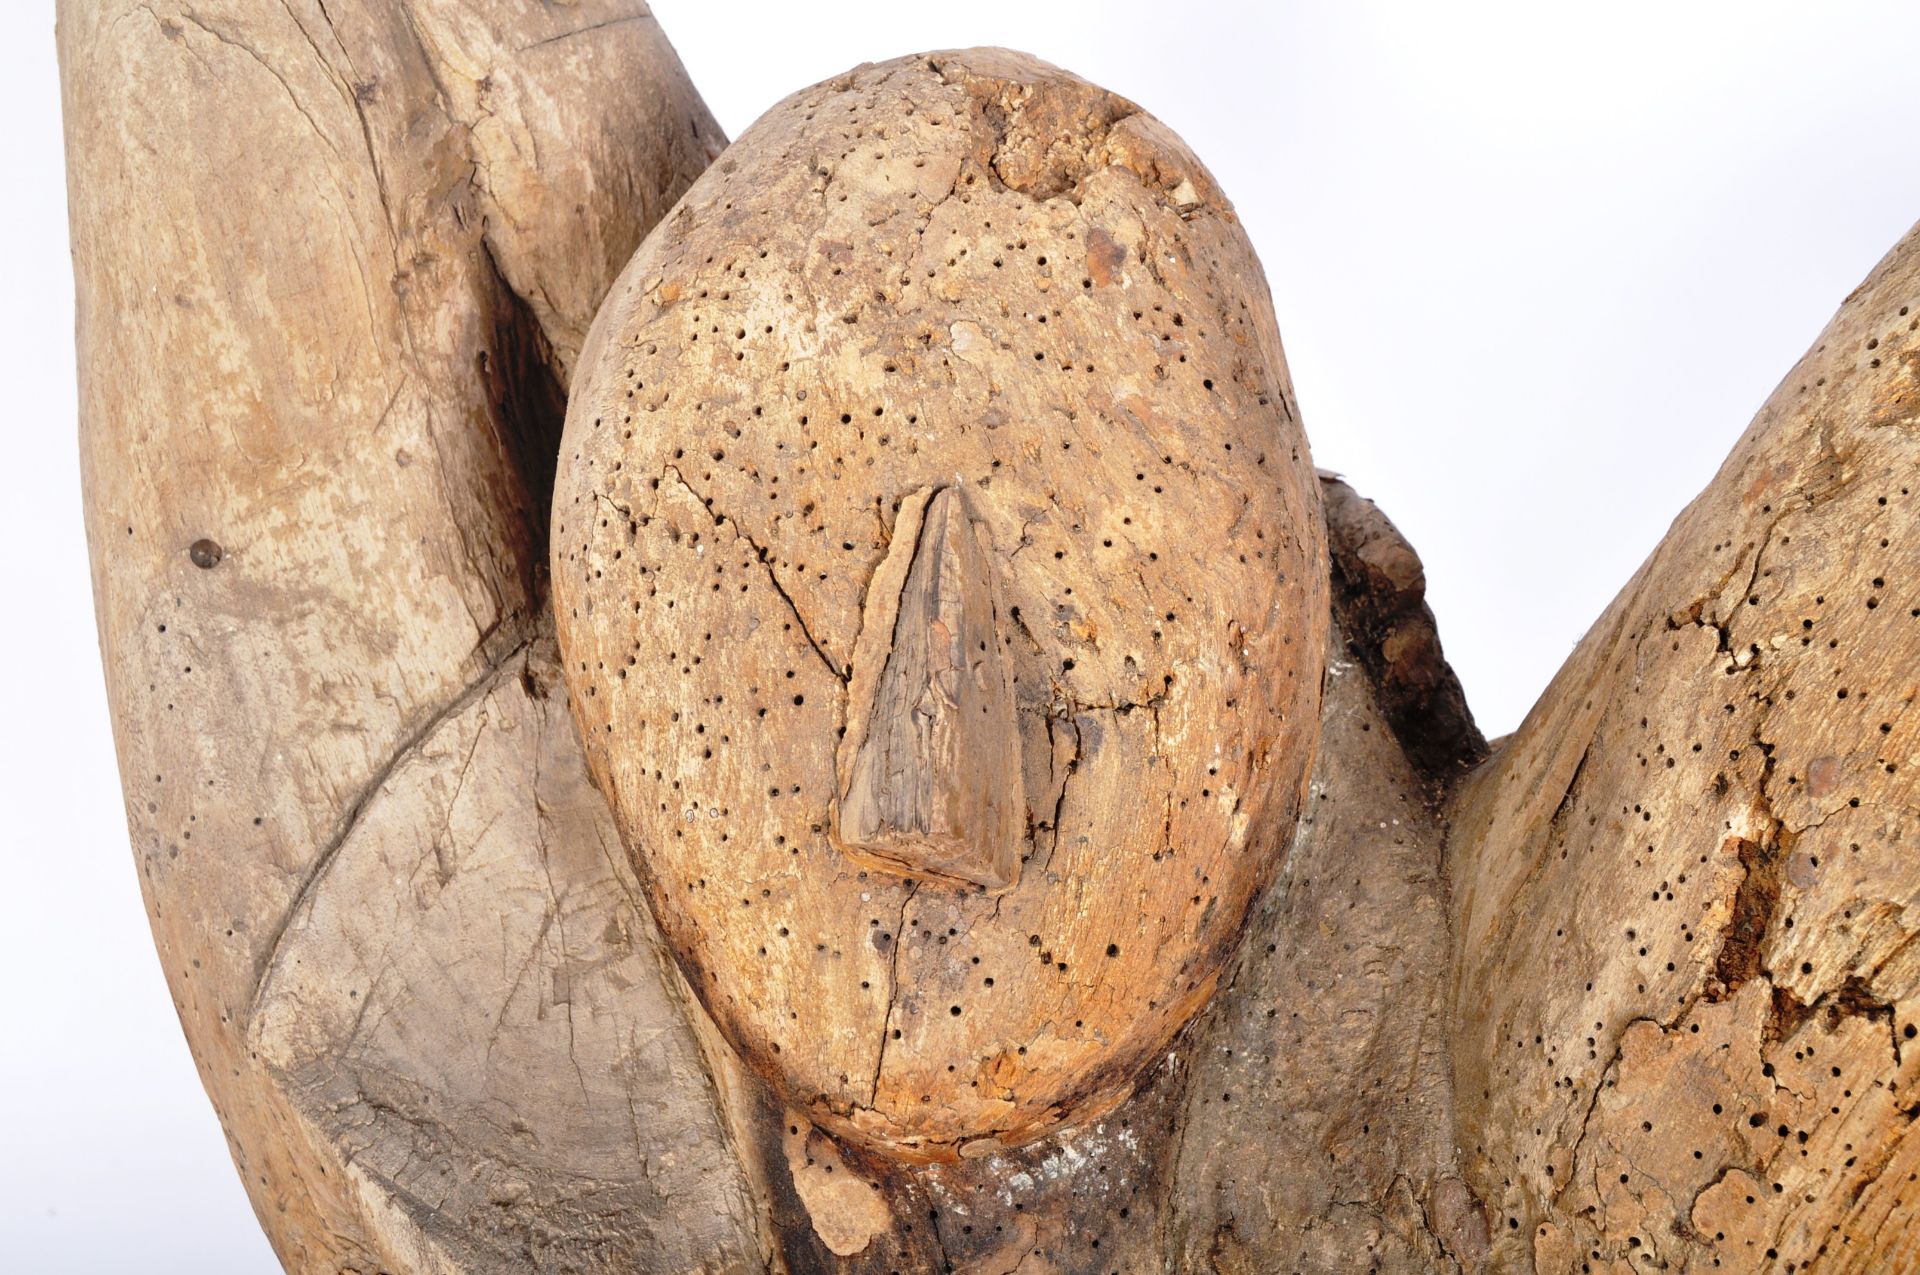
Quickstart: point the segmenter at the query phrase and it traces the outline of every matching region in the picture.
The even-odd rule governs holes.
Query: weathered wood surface
[[[1430,742],[1421,752],[1434,771],[1415,766],[1392,729],[1398,716],[1437,721],[1456,711],[1455,682],[1419,593],[1420,561],[1390,522],[1342,481],[1322,481],[1336,589],[1321,746],[1310,797],[1278,881],[1257,914],[1234,978],[1196,1029],[1177,1159],[1170,1166],[1169,1264],[1188,1271],[1474,1270],[1486,1246],[1485,1224],[1456,1164],[1446,991],[1450,948],[1440,854],[1443,831],[1430,804],[1433,773],[1456,773],[1478,743],[1468,719],[1448,750]],[[1408,572],[1376,576],[1368,562],[1405,563]]]
[[[1453,997],[1461,1124],[1471,1177],[1496,1215],[1502,1269],[1904,1271],[1920,1268],[1920,1049],[1913,1043],[1920,1009],[1920,788],[1920,335],[1920,234],[1909,233],[1865,281],[1767,402],[1718,475],[1583,641],[1519,731],[1460,791],[1449,841],[1457,967]]]
[[[688,991],[630,865],[570,718],[595,726],[617,662],[570,708],[544,596],[546,505],[566,384],[615,272],[721,142],[650,15],[626,0],[528,8],[422,0],[155,4],[61,5],[82,374],[82,447],[102,643],[136,857],[181,1020],[264,1227],[290,1271],[760,1270],[907,1271],[1898,1270],[1920,1265],[1915,818],[1920,650],[1913,493],[1920,442],[1920,240],[1910,234],[1853,297],[1514,736],[1488,762],[1422,602],[1419,559],[1378,512],[1335,482],[1317,500],[1255,265],[1203,169],[1130,104],[1012,54],[868,67],[793,99],[654,239],[617,297],[603,329],[665,313],[679,365],[601,392],[682,424],[641,435],[663,487],[589,535],[677,529],[701,562],[650,616],[654,641],[718,564],[796,671],[782,728],[716,726],[649,744],[657,772],[776,740],[809,769],[807,841],[832,865],[840,706],[866,703],[868,577],[911,574],[890,504],[967,480],[968,525],[1020,636],[1008,647],[1029,861],[1002,895],[874,873],[889,1004],[906,1044],[886,1102],[933,1093],[994,941],[1064,988],[1111,964],[1086,1021],[1147,1035],[1134,984],[1170,979],[1204,1009],[1150,1057],[1126,1055],[1019,1132],[951,1162],[919,1164],[811,1125]],[[1138,823],[1227,910],[1244,894],[1244,924],[1183,952],[1087,893]],[[785,960],[800,1043],[824,1065],[845,1022],[829,951]],[[1273,855],[1233,887],[1191,858],[1232,834],[1228,791]],[[789,422],[747,429],[772,327],[791,338]],[[752,651],[765,634],[738,624],[674,644],[681,679]],[[1253,758],[1245,695],[1286,710],[1272,744],[1318,738],[1318,755]],[[645,680],[666,713],[739,704],[733,684],[687,693],[665,662]],[[793,294],[754,309],[752,272],[804,237]],[[744,770],[713,824],[786,813]],[[1042,878],[1069,895],[1037,924],[1019,894]],[[1293,621],[1200,633],[1255,602]],[[1120,297],[1143,301],[1124,336],[1098,318]],[[740,834],[703,853],[738,872]],[[741,896],[762,909],[782,878],[773,871]],[[717,980],[683,933],[678,958]]]
[[[611,294],[584,351],[561,454],[553,528],[555,612],[581,734],[670,944],[728,1041],[818,1124],[926,1159],[981,1153],[1114,1103],[1211,992],[1288,838],[1313,753],[1327,611],[1322,518],[1263,276],[1233,210],[1177,138],[1129,102],[1018,53],[970,49],[867,66],[789,97],[752,126],[649,238]],[[1031,836],[1018,882],[999,892],[860,868],[831,843],[837,750],[850,708],[868,596],[908,498],[933,486],[964,487],[974,533],[999,574]]]
[[[370,0],[112,3],[59,6],[81,359],[82,454],[101,637],[132,836],[160,953],[183,1023],[249,1192],[282,1260],[294,1271],[402,1271],[758,1264],[761,1243],[687,1026],[654,966],[648,924],[584,774],[542,640],[545,505],[570,359],[615,270],[723,142],[644,6],[617,0],[554,7]]]
[[[861,861],[912,876],[936,875],[996,890],[1014,883],[1027,839],[1027,819],[1010,655],[1015,627],[996,586],[1001,566],[979,541],[962,487],[949,486],[904,497],[886,553],[870,580],[849,682],[847,726],[838,747],[840,780],[832,827],[839,847]]]
[[[1427,778],[1401,754],[1382,704],[1429,712],[1401,692],[1409,678],[1376,678],[1368,669],[1389,662],[1361,628],[1366,616],[1392,612],[1404,617],[1397,649],[1437,651],[1434,633],[1399,581],[1347,588],[1331,632],[1322,737],[1307,804],[1282,865],[1214,999],[1120,1107],[1021,1146],[953,1164],[914,1166],[836,1146],[767,1097],[742,1145],[760,1166],[782,1260],[791,1271],[1123,1272],[1434,1271],[1476,1270],[1487,1248],[1486,1218],[1462,1180],[1455,1153],[1446,1011],[1447,945],[1439,834]],[[1329,517],[1372,528],[1348,544],[1419,563],[1393,526],[1339,482],[1323,483]],[[1360,559],[1335,555],[1334,579],[1368,580]],[[1442,662],[1429,681],[1443,686],[1451,676]]]

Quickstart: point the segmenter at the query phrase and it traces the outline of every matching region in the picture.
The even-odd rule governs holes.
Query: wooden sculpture
[[[1920,240],[1910,234],[1857,291],[1513,736],[1488,749],[1441,654],[1416,555],[1376,508],[1312,468],[1262,274],[1231,206],[1185,145],[1135,105],[1024,55],[977,49],[868,65],[790,96],[728,148],[639,0],[520,6],[462,0],[72,1],[59,10],[80,324],[83,461],[101,636],[135,854],[180,1017],[262,1223],[290,1271],[1888,1271],[1920,1268],[1920,859],[1920,589]]]

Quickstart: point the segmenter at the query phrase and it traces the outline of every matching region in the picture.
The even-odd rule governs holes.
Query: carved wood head
[[[1030,58],[975,50],[869,66],[786,99],[749,130],[648,238],[600,314],[574,383],[554,507],[555,598],[570,690],[590,758],[682,970],[732,1046],[819,1122],[900,1156],[936,1159],[1025,1138],[1113,1103],[1207,997],[1291,831],[1314,750],[1327,608],[1318,496],[1261,272],[1231,208],[1179,139],[1127,102]]]

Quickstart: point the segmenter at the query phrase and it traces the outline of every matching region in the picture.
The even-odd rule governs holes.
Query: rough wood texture
[[[521,1262],[573,1270],[696,1269],[751,1264],[759,1250],[740,1230],[754,1210],[712,1108],[705,1063],[602,799],[588,782],[547,636],[505,662],[417,740],[369,798],[328,864],[324,881],[298,905],[258,997],[248,1041],[297,1105],[419,1232],[430,1270],[512,1269]]]
[[[1487,1247],[1486,1220],[1456,1169],[1445,1013],[1447,948],[1437,826],[1422,775],[1403,758],[1380,706],[1400,693],[1370,674],[1370,638],[1345,636],[1351,608],[1342,606],[1334,630],[1311,799],[1291,840],[1280,875],[1250,921],[1247,937],[1216,998],[1115,1110],[985,1157],[917,1168],[809,1137],[803,1156],[789,1154],[805,1123],[789,1112],[783,1134],[744,1141],[765,1166],[782,1258],[791,1271],[1127,1272],[1434,1271],[1476,1268]],[[845,1212],[814,1213],[808,1185],[835,1181],[856,1174],[868,1193],[837,1187],[863,1205],[864,1226],[877,1226],[863,1248],[846,1243]],[[1327,483],[1328,512],[1362,501],[1341,483]],[[1375,548],[1412,554],[1382,518]],[[1335,574],[1359,579],[1358,562],[1335,560]],[[1390,606],[1394,589],[1370,604]]]
[[[1021,54],[977,49],[868,66],[788,98],[755,124],[646,241],[595,322],[574,388],[554,505],[555,603],[567,674],[587,751],[682,967],[729,1041],[817,1123],[911,1156],[978,1154],[1112,1104],[1208,996],[1289,836],[1314,747],[1327,611],[1322,519],[1259,264],[1230,208],[1180,141],[1131,104]],[[1000,892],[861,869],[830,843],[837,748],[850,719],[857,651],[886,649],[861,628],[908,498],[933,486],[963,488],[983,557],[994,566],[1010,623],[997,630],[1015,694],[1031,844],[1017,884]]]
[[[1427,801],[1432,779],[1402,748],[1393,728],[1399,719],[1439,720],[1457,711],[1455,676],[1443,660],[1431,615],[1407,603],[1407,582],[1420,576],[1419,560],[1391,523],[1343,482],[1323,481],[1336,600],[1321,748],[1311,792],[1282,875],[1257,916],[1239,970],[1197,1030],[1173,1184],[1169,1256],[1183,1271],[1414,1271],[1474,1269],[1486,1246],[1485,1223],[1456,1166],[1446,997],[1449,944],[1440,860],[1441,826]],[[1440,773],[1456,773],[1479,740],[1468,719],[1447,752],[1434,736],[1420,753]],[[1395,673],[1409,652],[1421,652],[1421,677]],[[1368,569],[1384,560],[1407,568],[1384,576]],[[1375,623],[1385,613],[1400,617],[1390,628]],[[1339,531],[1365,523],[1364,537]]]
[[[80,340],[82,450],[100,629],[132,837],[160,952],[186,1032],[256,1208],[283,1261],[294,1271],[625,1269],[646,1253],[676,1269],[757,1265],[761,1239],[685,1024],[592,794],[539,638],[545,507],[570,357],[615,270],[722,141],[643,5],[614,0],[559,7],[372,0],[114,3],[59,8]]]
[[[1920,1005],[1920,796],[1920,680],[1920,237],[1910,232],[1855,293],[1758,415],[1724,467],[1587,636],[1520,730],[1462,790],[1454,813],[1450,855],[1456,934],[1455,1051],[1470,1176],[1497,1214],[1501,1264],[1518,1269],[1912,1270],[1920,1266],[1920,1049],[1913,1044]]]
[[[999,565],[979,542],[962,487],[945,487],[904,498],[887,551],[869,585],[849,690],[848,724],[840,745],[840,785],[833,826],[839,845],[860,861],[916,876],[937,875],[996,890],[1014,883],[1026,839],[1027,815],[1008,646],[1014,641],[1013,622],[998,597]]]
[[[614,271],[720,141],[649,14],[629,0],[526,7],[424,0],[159,4],[61,5],[81,354],[83,457],[102,642],[135,852],[176,1005],[263,1225],[294,1272],[743,1271],[1888,1271],[1920,1268],[1920,942],[1916,831],[1920,669],[1920,231],[1902,241],[1849,302],[1516,733],[1488,761],[1424,607],[1419,559],[1376,508],[1310,471],[1257,267],[1224,200],[1178,141],[1128,103],[1022,56],[984,50],[865,67],[783,102],[651,235],[587,334]],[[906,748],[928,788],[871,823],[932,830],[938,781],[975,804],[942,824],[965,864],[1025,857],[1011,886],[860,868],[835,845],[834,815],[905,790],[850,782],[873,723],[947,705],[1011,724],[954,749]],[[555,519],[564,673],[541,579],[563,383],[582,365]],[[926,838],[893,841],[890,868],[936,866]],[[1003,795],[1016,828],[980,835]]]
[[[1488,748],[1468,709],[1462,687],[1442,652],[1434,618],[1425,601],[1425,574],[1418,556],[1381,510],[1334,476],[1322,473],[1335,605],[1348,637],[1347,655],[1362,662],[1376,687],[1380,708],[1402,750],[1434,794],[1445,792],[1467,769],[1486,758]]]

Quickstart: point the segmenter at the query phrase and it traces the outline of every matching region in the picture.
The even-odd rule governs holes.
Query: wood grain
[[[393,0],[112,4],[60,6],[78,305],[87,532],[130,831],[160,956],[208,1091],[280,1260],[293,1272],[1108,1270],[1876,1271],[1920,1268],[1920,960],[1915,775],[1920,767],[1920,230],[1908,235],[1855,293],[1513,736],[1488,755],[1440,649],[1417,556],[1376,508],[1311,470],[1262,276],[1229,203],[1178,139],[1131,103],[1023,55],[980,49],[864,66],[783,101],[702,178],[721,141],[647,10],[630,0],[532,6]]]
[[[1721,470],[1591,630],[1516,735],[1462,787],[1451,817],[1457,1086],[1470,1176],[1497,1215],[1498,1261],[1515,1269],[1909,1270],[1920,1267],[1920,1139],[1913,1116],[1920,1077],[1920,864],[1911,851],[1920,830],[1920,395],[1920,236],[1910,231],[1855,292],[1758,414]]]
[[[161,959],[188,1039],[261,1223],[290,1271],[520,1271],[531,1261],[582,1270],[758,1267],[762,1241],[694,1043],[623,865],[605,859],[606,816],[587,780],[543,639],[546,501],[571,358],[615,270],[723,142],[645,6],[625,0],[535,6],[420,0],[102,2],[58,8],[79,328],[81,449],[95,596],[131,839]]]
[[[839,845],[857,860],[913,876],[945,877],[995,890],[1012,885],[1029,835],[1008,647],[1016,638],[995,586],[999,567],[982,547],[968,511],[964,487],[945,487],[904,499],[887,552],[871,583],[849,693],[848,729],[841,745],[841,786],[834,818]],[[897,588],[895,563],[907,563]]]

